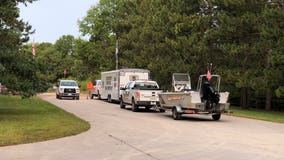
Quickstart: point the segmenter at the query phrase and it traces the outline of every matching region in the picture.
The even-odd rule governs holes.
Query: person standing
[[[88,100],[90,97],[90,100],[92,96],[93,84],[90,80],[87,84],[88,93],[87,98]]]

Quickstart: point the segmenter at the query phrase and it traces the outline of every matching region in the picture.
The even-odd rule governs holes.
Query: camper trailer
[[[143,69],[118,69],[120,70],[115,70],[103,72],[101,74],[101,88],[100,92],[99,99],[106,99],[110,102],[115,101],[119,101],[120,93],[120,88],[125,86],[129,81],[142,80],[149,80],[150,72],[149,70]]]

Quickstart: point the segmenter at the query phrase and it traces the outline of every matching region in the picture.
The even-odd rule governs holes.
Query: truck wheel
[[[213,120],[216,120],[214,121],[220,120],[221,116],[221,114],[216,114],[212,115]]]
[[[122,98],[120,98],[120,107],[121,109],[125,109],[125,105]]]
[[[172,110],[172,116],[174,120],[180,120],[181,118],[181,114],[176,111],[178,110],[174,107]]]
[[[134,98],[132,101],[132,110],[133,112],[137,112],[138,110],[138,106],[139,105],[135,104]]]

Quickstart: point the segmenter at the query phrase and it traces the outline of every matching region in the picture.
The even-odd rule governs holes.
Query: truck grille
[[[69,88],[65,88],[64,91],[64,93],[76,93],[76,90],[74,89]]]

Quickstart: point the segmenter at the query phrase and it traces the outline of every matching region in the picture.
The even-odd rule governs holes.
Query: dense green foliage
[[[196,0],[192,1],[180,0],[145,0],[141,1],[129,0],[101,0],[99,5],[92,7],[88,12],[87,16],[79,23],[81,32],[86,35],[90,35],[90,42],[97,44],[103,43],[105,49],[115,45],[114,39],[118,38],[120,46],[119,49],[119,65],[121,68],[126,67],[131,67],[146,68],[151,70],[152,78],[158,81],[163,88],[170,88],[171,73],[176,72],[189,72],[193,79],[195,84],[199,74],[205,73],[207,64],[211,62],[214,64],[213,72],[219,74],[223,77],[223,89],[231,91],[231,97],[241,97],[240,105],[245,108],[249,107],[251,99],[258,97],[266,97],[265,108],[270,110],[272,98],[276,96],[283,98],[284,70],[283,52],[284,16],[284,0],[278,0],[269,1],[263,0],[257,1],[211,0]],[[110,50],[104,50],[109,52],[103,54],[109,56]],[[114,64],[113,58],[111,63]]]
[[[101,0],[98,5],[91,7],[84,18],[78,21],[79,28],[83,36],[88,36],[90,40],[77,39],[70,35],[61,36],[55,44],[45,43],[37,44],[37,54],[34,63],[28,55],[22,57],[25,65],[20,68],[35,68],[22,76],[34,77],[39,86],[45,82],[55,83],[58,79],[66,77],[73,77],[80,81],[100,79],[100,72],[115,69],[115,51],[116,39],[119,43],[119,68],[143,68],[151,70],[151,78],[155,80],[165,89],[170,89],[172,72],[186,72],[190,74],[193,80],[192,85],[196,85],[198,76],[206,72],[208,63],[213,63],[213,73],[222,75],[222,90],[229,90],[231,99],[240,99],[239,104],[244,108],[248,108],[252,102],[257,105],[265,106],[267,110],[271,109],[274,99],[283,100],[284,92],[284,0],[241,0],[237,1],[233,0],[150,0]],[[15,49],[11,55],[9,51],[0,51],[7,56],[13,56],[18,53]],[[14,64],[12,63],[2,63],[4,57],[2,53],[0,71],[8,67],[2,64]],[[27,43],[22,50],[27,52],[32,45]],[[67,71],[67,75],[62,74],[65,68]],[[22,73],[17,69],[15,73]],[[265,102],[260,104],[264,98]],[[7,57],[8,61],[12,57]],[[36,74],[31,74],[32,70]]]
[[[28,99],[23,100],[16,96],[0,96],[0,137],[0,146],[2,146],[18,144],[35,142],[64,137],[66,136],[75,135],[85,131],[90,128],[90,124],[87,122],[80,119],[72,114],[66,112],[54,106],[47,102],[35,97]]]
[[[22,48],[22,44],[29,40],[28,34],[32,33],[30,25],[19,19],[19,10],[17,7],[18,3],[22,3],[26,4],[31,3],[35,0],[17,0],[11,1],[1,0],[0,7],[0,40],[1,38],[0,47],[0,82],[15,92],[19,92],[23,97],[27,97],[33,94],[41,89],[40,82],[35,75],[36,69],[36,65],[32,59],[31,48],[30,48],[29,52],[25,52]]]

